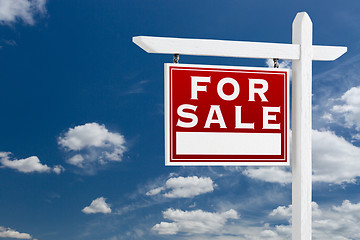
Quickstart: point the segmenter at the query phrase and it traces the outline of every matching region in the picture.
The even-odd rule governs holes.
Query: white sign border
[[[164,66],[164,117],[165,125],[164,123],[165,131],[165,165],[168,166],[289,166],[290,164],[290,103],[289,99],[290,95],[290,69],[280,68],[252,67],[235,66],[215,65],[189,64],[165,63]],[[170,137],[171,132],[170,127],[170,89],[169,68],[172,66],[178,67],[197,68],[208,68],[229,69],[248,70],[255,71],[257,70],[269,72],[275,72],[282,71],[287,72],[287,94],[286,98],[287,106],[287,114],[286,118],[287,122],[286,137],[286,162],[229,162],[216,162],[216,160],[224,160],[222,159],[212,159],[208,161],[204,159],[204,162],[170,162]],[[264,159],[250,159],[254,161]]]

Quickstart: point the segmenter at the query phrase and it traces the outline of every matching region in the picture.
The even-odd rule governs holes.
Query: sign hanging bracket
[[[274,68],[279,68],[279,59],[277,58],[273,58],[274,66]]]
[[[173,61],[176,65],[177,64],[179,63],[179,54],[174,54]]]

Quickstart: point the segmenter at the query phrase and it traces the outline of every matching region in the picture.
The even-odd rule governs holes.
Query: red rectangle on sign
[[[289,165],[289,142],[288,138],[289,130],[289,70],[285,69],[195,65],[181,64],[165,64],[165,165]]]

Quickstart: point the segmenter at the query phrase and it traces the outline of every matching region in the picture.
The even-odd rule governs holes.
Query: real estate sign
[[[281,165],[289,165],[289,70],[276,68],[261,68],[175,64],[165,64],[165,155],[166,165]]]

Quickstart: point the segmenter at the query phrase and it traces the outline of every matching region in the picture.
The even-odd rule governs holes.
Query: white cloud
[[[273,210],[269,215],[273,217],[286,218],[291,218],[292,214],[292,205],[288,205],[290,206],[285,207],[287,206],[280,206],[275,209],[273,209]]]
[[[360,140],[360,134],[354,134],[352,137],[352,139],[359,140]]]
[[[53,171],[57,174],[59,174],[65,170],[61,165],[57,165],[53,168],[49,167],[45,164],[42,164],[37,156],[33,156],[23,159],[18,159],[10,160],[10,157],[11,153],[9,152],[0,152],[0,162],[3,168],[4,167],[14,169],[20,172],[27,173],[37,172],[40,173],[48,173]]]
[[[262,230],[264,231],[260,232],[260,236],[263,238],[261,239],[266,238],[278,238],[279,236],[275,231],[269,230]]]
[[[84,160],[83,156],[81,154],[77,154],[67,160],[67,163],[80,167],[83,167],[83,164],[82,164]]]
[[[280,206],[273,210],[269,215],[270,216],[275,218],[286,219],[288,219],[290,223],[291,222],[292,212],[292,205],[288,205],[290,206]],[[322,213],[322,212],[319,207],[319,206],[316,202],[312,202],[312,216],[316,216],[317,217],[321,215]]]
[[[360,239],[360,233],[358,229],[360,220],[360,203],[354,204],[347,200],[346,200],[339,206],[333,206],[328,209],[320,209],[317,203],[313,202],[312,205],[312,215],[313,221],[312,225],[313,237],[314,240],[321,240],[325,239],[332,240],[341,240]],[[270,215],[272,217],[280,217],[286,219],[291,223],[291,217],[292,207],[291,206],[281,206],[276,209],[274,209]],[[271,230],[275,232],[280,236],[282,236],[276,239],[289,239],[291,236],[291,225],[278,225]]]
[[[7,238],[24,239],[30,239],[32,238],[30,234],[26,233],[21,233],[12,229],[8,228],[7,228],[0,226],[0,238]]]
[[[262,216],[260,221],[258,219],[247,221],[245,220],[233,222],[232,224],[223,224],[221,228],[215,228],[216,233],[206,231],[198,233],[196,230],[188,229],[181,231],[181,225],[177,221],[169,222],[166,224],[161,223],[154,226],[153,229],[164,234],[177,234],[181,232],[187,233],[186,239],[192,240],[209,239],[223,240],[228,239],[235,240],[256,240],[260,239],[275,240],[286,240],[291,239],[292,231],[291,220],[292,208],[290,204],[289,206],[280,206],[275,209],[267,216]],[[354,204],[346,199],[340,206],[321,207],[315,202],[312,203],[312,239],[317,240],[345,240],[360,239],[359,225],[360,219],[360,203]],[[286,221],[289,223],[279,225],[267,223],[274,222]],[[186,221],[186,217],[179,214],[180,221]],[[189,223],[190,227],[195,223]],[[182,239],[176,238],[173,239]]]
[[[65,168],[64,167],[60,165],[55,165],[57,166],[54,166],[53,170],[56,174],[60,175],[59,174],[65,171]]]
[[[123,145],[125,141],[123,136],[117,133],[112,133],[108,131],[104,125],[100,125],[97,123],[88,123],[86,124],[77,126],[68,130],[64,135],[64,137],[60,137],[58,141],[59,145],[70,150],[78,151],[88,147],[107,147],[112,145],[121,146]]]
[[[284,184],[287,184],[292,182],[292,177],[291,172],[287,171],[286,172],[283,168],[277,167],[258,167],[256,168],[248,168],[243,171],[243,174],[251,178],[256,179],[262,180],[268,182]]]
[[[239,217],[238,213],[235,210],[231,209],[225,212],[220,213],[216,213],[206,212],[201,210],[189,211],[176,210],[170,208],[163,212],[163,217],[173,222],[161,222],[160,224],[156,224],[152,229],[160,234],[165,235],[173,235],[181,232],[189,234],[219,233],[229,219],[238,219]]]
[[[353,87],[344,93],[340,99],[342,103],[339,105],[334,105],[331,110],[335,113],[340,114],[344,117],[345,122],[345,126],[349,127],[353,127],[353,126],[357,129],[355,130],[360,130],[360,86],[356,87]]]
[[[348,183],[354,183],[360,175],[360,148],[355,146],[348,142],[343,138],[336,135],[332,132],[328,131],[322,131],[312,130],[313,181],[314,182],[319,182],[339,184]],[[273,167],[269,168],[264,167],[262,168],[249,168],[243,171],[244,174],[251,178],[276,183],[291,183],[291,174],[288,168]]]
[[[88,206],[82,209],[82,213],[83,212],[87,214],[102,213],[106,214],[111,213],[111,210],[110,205],[105,202],[107,200],[103,197],[99,197],[91,202],[90,206]]]
[[[65,150],[74,155],[68,158],[67,163],[71,164],[78,167],[86,169],[93,172],[97,165],[105,165],[111,161],[122,161],[123,154],[126,150],[126,142],[124,137],[120,134],[111,132],[103,125],[96,123],[86,123],[88,124],[81,125],[68,129],[58,140],[58,144]]]
[[[192,198],[192,197],[213,191],[215,186],[211,178],[207,177],[202,177],[192,176],[190,177],[177,177],[171,178],[167,180],[164,187],[158,187],[147,192],[146,195],[150,196],[158,194],[163,191],[168,190],[170,191],[164,193],[164,196],[168,198]]]
[[[320,117],[323,119],[327,122],[330,123],[334,122],[333,115],[329,113],[324,113],[324,115]]]
[[[45,6],[46,4],[46,0],[0,0],[0,24],[10,24],[14,23],[19,20],[27,24],[32,25],[35,23],[34,17],[39,14],[45,14],[46,10]]]
[[[313,137],[313,181],[318,182],[333,183],[338,184],[355,182],[356,178],[360,175],[360,166],[359,162],[360,158],[360,148],[355,146],[348,142],[343,138],[335,135],[334,133],[327,131],[322,132],[314,130],[312,133]]]
[[[176,223],[162,222],[159,224],[157,224],[152,228],[153,230],[158,232],[158,234],[163,235],[173,235],[178,233],[179,229],[178,225]]]
[[[333,110],[334,106],[339,106],[341,110],[346,110],[341,107],[346,107],[347,103],[344,94],[353,87],[358,88],[359,84],[360,64],[360,55],[353,56],[355,57],[341,59],[331,64],[331,68],[327,71],[313,76],[313,125],[315,129],[320,129],[325,128],[330,129],[335,126],[338,130],[339,125],[348,128],[349,125],[346,124],[344,115],[352,115],[351,111],[344,113],[337,112]],[[342,129],[343,133],[347,131],[351,134],[352,129]]]

